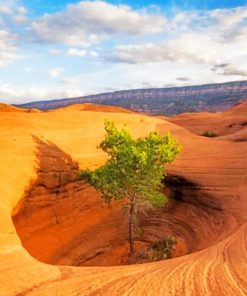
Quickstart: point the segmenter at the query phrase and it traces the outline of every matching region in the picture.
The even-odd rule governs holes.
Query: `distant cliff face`
[[[229,108],[234,105],[247,98],[247,80],[217,84],[211,84],[195,86],[164,88],[141,89],[120,91],[75,98],[33,102],[20,105],[17,107],[34,108],[44,110],[55,109],[77,103],[84,103],[88,102],[93,103],[119,106],[130,109],[134,111],[142,112],[153,115],[172,115],[187,112],[210,111],[222,111]]]

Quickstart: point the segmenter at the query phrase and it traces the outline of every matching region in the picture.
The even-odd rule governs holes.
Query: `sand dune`
[[[222,137],[211,139],[195,135],[184,128],[174,123],[179,123],[189,129],[196,122],[207,122],[207,127],[211,127],[210,119],[235,124],[242,121],[245,115],[241,108],[221,114],[212,115],[195,114],[192,120],[188,115],[182,115],[169,122],[161,118],[149,117],[137,114],[115,113],[113,109],[87,110],[82,110],[78,107],[50,112],[31,113],[21,112],[0,112],[0,136],[1,140],[0,153],[0,210],[1,214],[0,227],[0,295],[162,295],[247,295],[247,215],[247,145],[245,141],[231,141]],[[168,167],[167,187],[172,199],[168,207],[162,210],[150,213],[148,219],[143,218],[141,222],[145,233],[136,239],[149,241],[154,237],[161,237],[167,233],[174,233],[186,243],[189,255],[168,260],[146,264],[126,266],[106,266],[106,258],[102,254],[109,252],[112,245],[126,241],[126,229],[124,219],[120,212],[119,203],[108,206],[102,203],[97,192],[86,184],[78,181],[77,168],[96,167],[105,162],[105,155],[95,148],[104,136],[103,122],[106,118],[113,120],[120,126],[126,124],[135,136],[142,136],[155,128],[162,133],[170,130],[183,145],[183,151],[174,163]],[[222,129],[222,136],[243,131],[238,128],[231,133]],[[98,265],[102,266],[78,267],[78,265]],[[108,253],[114,258],[117,251]],[[110,264],[118,263],[113,260]]]

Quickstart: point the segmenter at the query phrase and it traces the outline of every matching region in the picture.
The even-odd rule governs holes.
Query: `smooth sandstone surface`
[[[149,117],[141,115],[103,110],[82,110],[78,107],[39,113],[18,112],[10,107],[0,111],[0,214],[0,295],[151,295],[247,295],[247,141],[243,138],[234,137],[235,133],[227,133],[226,137],[210,139],[195,135],[187,130],[161,118]],[[183,151],[174,163],[168,167],[168,184],[170,195],[176,199],[168,208],[158,213],[151,213],[147,220],[142,221],[148,241],[153,235],[157,237],[168,230],[180,237],[186,242],[189,254],[181,257],[152,263],[127,266],[68,266],[80,264],[79,259],[89,256],[93,249],[99,255],[98,245],[102,246],[103,252],[108,248],[110,243],[126,239],[124,223],[118,203],[109,207],[101,203],[99,195],[90,187],[77,180],[76,171],[78,167],[95,168],[105,161],[105,155],[96,148],[104,135],[103,123],[106,118],[115,121],[119,126],[126,124],[135,136],[143,136],[154,129],[164,132],[171,131],[183,145]],[[235,120],[240,116],[247,114],[247,106],[243,104],[231,117]],[[246,126],[242,126],[236,133],[245,133]],[[87,258],[92,265],[96,265],[93,259]],[[200,115],[197,120],[200,126]]]
[[[199,135],[206,131],[212,131],[216,132],[218,136],[233,135],[240,131],[246,130],[247,126],[247,99],[245,101],[228,110],[224,112],[218,112],[212,113],[208,112],[188,113],[184,113],[167,119],[171,122],[182,126],[190,131]]]

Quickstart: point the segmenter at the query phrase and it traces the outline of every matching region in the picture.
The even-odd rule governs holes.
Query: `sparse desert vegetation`
[[[247,296],[247,42],[247,0],[202,1],[148,0],[48,0],[0,0],[0,296]]]
[[[245,178],[247,165],[246,160],[246,126],[226,127],[239,121],[239,117],[246,115],[246,103],[227,112],[227,120],[218,123],[217,128],[225,131],[224,141],[218,140],[210,141],[162,118],[145,116],[145,129],[136,114],[114,112],[86,110],[79,106],[69,109],[38,113],[18,112],[10,107],[0,112],[4,119],[0,127],[1,145],[1,156],[0,201],[3,209],[1,222],[4,238],[1,242],[4,247],[0,252],[2,272],[0,277],[10,296],[47,280],[46,285],[36,288],[42,293],[66,295],[73,289],[82,295],[88,292],[102,290],[104,295],[109,295],[106,285],[110,282],[112,288],[121,290],[125,294],[129,280],[134,281],[133,294],[144,293],[147,287],[146,278],[153,285],[152,291],[166,292],[169,287],[177,289],[182,296],[184,287],[177,279],[187,275],[184,279],[185,285],[190,285],[195,276],[198,280],[193,285],[198,293],[202,294],[206,291],[215,295],[225,287],[229,289],[235,283],[245,286],[244,267],[241,263],[246,259],[243,239],[246,235],[246,185]],[[118,127],[126,123],[134,139],[146,137],[149,133],[155,130],[163,135],[169,130],[184,147],[174,162],[166,165],[166,194],[170,199],[166,207],[156,208],[145,215],[140,215],[138,223],[142,231],[135,233],[136,263],[145,263],[140,265],[120,266],[129,262],[126,257],[121,261],[123,255],[129,252],[128,239],[128,219],[122,213],[122,199],[106,204],[97,190],[78,179],[79,167],[92,170],[102,167],[107,162],[107,154],[96,148],[106,135],[103,126],[105,117],[115,122]],[[204,117],[198,114],[196,123],[199,128],[204,125]],[[177,243],[172,245],[165,240],[173,235]],[[205,277],[205,268],[210,265],[210,278]],[[16,279],[10,283],[5,280],[14,274]],[[179,258],[166,260],[170,255],[172,249],[172,257],[183,256]],[[229,270],[238,276],[229,277]],[[21,276],[15,271],[21,267]],[[224,277],[224,282],[218,279],[220,269],[220,278]],[[15,163],[15,170],[11,167],[10,163]],[[228,177],[226,186],[225,176],[226,172]],[[152,260],[153,264],[144,264]],[[9,223],[11,215],[13,223]],[[33,271],[35,276],[30,277]],[[96,282],[100,285],[95,287]]]
[[[208,130],[205,130],[201,135],[205,137],[213,138],[218,136],[218,134],[216,132]]]

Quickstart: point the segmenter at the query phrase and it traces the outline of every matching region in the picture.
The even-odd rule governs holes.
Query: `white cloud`
[[[153,87],[183,86],[187,85],[223,82],[235,80],[237,76],[227,75],[219,75],[215,72],[210,71],[210,67],[206,65],[196,64],[189,62],[180,65],[165,61],[165,62],[156,63],[134,64],[114,64],[99,71],[81,75],[68,77],[59,81],[59,85],[55,84],[54,85],[30,84],[26,86],[22,86],[0,83],[0,95],[1,101],[12,103],[21,103],[36,100],[46,100],[58,98],[74,97],[111,91],[117,90]]]
[[[170,35],[168,40],[157,43],[132,44],[126,45],[117,45],[112,52],[107,53],[104,57],[106,61],[123,63],[138,64],[168,61],[183,63],[190,61],[197,64],[204,64],[214,66],[215,64],[224,63],[232,65],[222,71],[222,75],[231,75],[246,76],[247,62],[247,6],[240,9],[226,10],[220,10],[203,12],[187,12],[179,13],[168,23],[168,27],[175,29]],[[185,27],[178,26],[183,23]]]
[[[57,48],[52,48],[51,50],[50,48],[50,53],[51,53],[55,55],[61,55],[62,54],[62,50]]]
[[[2,1],[6,3],[0,5],[0,62],[0,67],[5,67],[11,62],[17,59],[19,59],[22,57],[18,53],[18,48],[17,44],[20,37],[14,32],[15,29],[13,25],[13,20],[18,23],[23,21],[27,12],[27,10],[23,7],[17,6],[15,1],[9,1]]]
[[[87,53],[87,51],[85,50],[79,50],[74,48],[70,48],[67,52],[68,57],[69,56],[72,56],[85,57]]]
[[[234,26],[242,22],[247,19],[247,8],[245,7],[236,7],[238,8],[228,9],[217,9],[211,12],[210,15],[216,19],[220,26],[224,28]]]
[[[156,14],[150,14],[146,12],[136,11],[125,5],[115,5],[102,1],[83,1],[76,4],[71,4],[63,11],[52,14],[46,14],[39,19],[34,21],[31,26],[31,31],[37,40],[50,43],[61,43],[69,45],[75,45],[85,47],[98,42],[108,36],[115,34],[138,35],[161,32],[163,29],[165,21],[164,17]]]
[[[49,76],[53,78],[57,78],[58,77],[62,74],[64,70],[61,68],[54,68],[49,71]]]
[[[23,6],[19,6],[19,8],[18,6],[16,10],[17,12],[18,13],[22,15],[26,15],[28,12],[27,8]]]
[[[240,65],[238,68],[237,68],[231,65],[226,65],[228,66],[224,67],[221,73],[223,75],[229,76],[228,75],[234,76],[247,77],[247,68],[243,69],[242,67],[242,70]]]
[[[9,20],[10,18],[15,23],[20,24],[25,22],[28,20],[27,15],[28,11],[27,10],[24,6],[17,6],[15,2],[11,2],[11,1],[4,5],[0,5],[0,15],[2,15],[2,19],[4,18]]]
[[[153,87],[176,86],[174,85],[181,86],[195,84],[202,84],[214,82],[221,82],[234,80],[234,76],[227,77],[210,71],[210,69],[207,65],[195,64],[188,62],[181,64],[175,64],[169,61],[166,61],[158,63],[132,64],[112,64],[111,67],[107,67],[103,70],[87,74],[80,75],[75,77],[67,78],[60,81],[62,86],[66,85],[66,88],[71,89],[78,89],[78,87],[82,87],[85,94],[93,94],[110,91],[117,90]]]
[[[92,51],[89,52],[89,55],[94,58],[95,58],[99,57],[99,53],[97,52],[92,50]]]
[[[13,11],[9,6],[5,5],[0,5],[0,14],[7,15],[12,15],[13,13]]]
[[[28,10],[23,6],[19,6],[15,8],[12,18],[15,23],[19,24],[27,22],[28,18],[27,16]]]
[[[24,15],[16,15],[12,17],[13,21],[18,24],[24,23],[29,19]]]
[[[4,29],[0,29],[0,68],[19,58],[18,51],[20,46],[29,59],[26,68],[23,64],[17,65],[16,73],[7,73],[16,84],[0,83],[0,97],[12,102],[20,102],[24,100],[36,100],[79,96],[86,94],[115,90],[148,87],[159,87],[171,85],[184,85],[247,79],[247,6],[234,9],[222,9],[206,11],[179,11],[172,16],[162,17],[159,7],[148,7],[137,11],[125,5],[115,5],[101,1],[83,1],[66,7],[63,11],[43,15],[31,22],[26,8],[16,5],[10,5],[8,0],[6,5],[0,5],[0,24]],[[45,73],[34,69],[40,69],[38,59],[47,64],[52,59],[56,66]],[[21,85],[17,85],[20,71],[29,79]],[[78,72],[78,67],[86,74],[74,77],[73,73]],[[39,41],[38,46],[27,46],[33,40]],[[97,46],[91,46],[104,40],[109,37],[110,42],[103,42]],[[66,79],[64,79],[62,67],[66,64]],[[74,56],[81,57],[74,61],[68,62]],[[89,61],[97,62],[90,68]],[[29,21],[29,31],[25,28]],[[53,46],[43,46],[50,42]],[[30,75],[30,71],[35,71],[35,75]],[[30,41],[30,32],[34,38]],[[14,30],[22,36],[18,37]],[[61,81],[58,88],[57,80]],[[18,46],[19,38],[22,42]]]
[[[9,1],[5,1],[6,3],[4,5],[0,4],[0,14],[2,14],[10,16],[15,14],[18,15],[26,15],[28,12],[27,8],[23,6],[18,6],[16,2],[8,0]]]
[[[23,98],[25,98],[25,101],[42,100],[47,100],[57,98],[63,98],[79,96],[84,94],[82,90],[78,87],[74,89],[67,87],[61,87],[59,89],[52,87],[48,87],[44,85],[30,85],[27,87],[17,87],[19,86],[4,83],[2,85],[0,81],[0,94],[1,102],[12,103],[18,104],[23,103]]]
[[[7,65],[14,60],[21,58],[21,56],[17,54],[17,46],[15,45],[17,38],[17,36],[10,31],[8,30],[0,30],[0,67],[3,67]]]
[[[209,36],[202,36],[198,34],[194,33],[188,33],[181,36],[177,38],[164,42],[156,44],[150,43],[146,44],[134,45],[124,45],[116,46],[114,52],[109,54],[110,55],[105,58],[110,61],[132,63],[160,62],[166,60],[170,61],[191,60],[197,63],[208,63],[213,62],[218,59],[219,45],[212,40]]]

